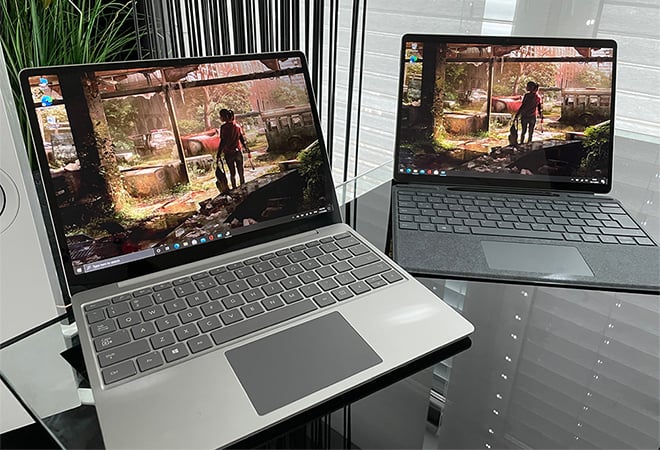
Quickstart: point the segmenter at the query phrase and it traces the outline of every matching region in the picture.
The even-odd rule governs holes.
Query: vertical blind
[[[136,23],[147,30],[142,40],[141,58],[169,58],[273,51],[299,49],[307,55],[325,137],[337,183],[392,163],[398,82],[398,54],[401,35],[408,32],[426,33],[524,35],[577,37],[613,37],[620,43],[620,54],[616,129],[646,135],[655,140],[660,139],[660,95],[656,87],[660,72],[660,34],[656,25],[660,19],[660,6],[656,0],[555,0],[544,2],[529,0],[435,0],[403,2],[392,0],[136,0]],[[620,149],[619,156],[626,159],[628,150]],[[375,171],[381,177],[391,170]]]

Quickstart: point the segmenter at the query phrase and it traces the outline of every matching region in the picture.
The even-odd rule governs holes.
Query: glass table
[[[660,435],[660,304],[657,295],[435,278],[421,278],[421,282],[472,322],[476,329],[470,340],[438,353],[368,387],[304,414],[240,444],[246,447],[395,448],[658,448]],[[103,442],[92,399],[88,389],[70,319],[57,319],[0,350],[0,375],[9,388],[38,424],[42,425],[62,448],[102,448]],[[338,187],[338,194],[346,222],[381,249],[387,251],[390,195],[390,167],[386,164]]]

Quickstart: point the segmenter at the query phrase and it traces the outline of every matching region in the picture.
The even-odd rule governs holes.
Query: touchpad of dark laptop
[[[347,321],[337,311],[226,352],[226,356],[248,396],[259,415],[263,415],[378,364],[383,361]]]
[[[580,276],[594,276],[592,272],[577,248],[569,246],[554,246],[539,244],[530,244],[490,241],[482,241],[482,245],[488,266],[492,269],[551,274],[560,274]]]

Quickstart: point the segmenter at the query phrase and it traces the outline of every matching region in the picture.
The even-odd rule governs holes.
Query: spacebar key
[[[267,313],[227,327],[219,329],[210,334],[216,344],[219,345],[232,340],[302,315],[317,309],[313,301],[309,299],[281,308],[273,310]]]
[[[535,231],[511,229],[479,227],[471,227],[470,229],[473,234],[497,236],[518,237],[540,239],[545,239],[564,240],[562,233],[547,231]]]

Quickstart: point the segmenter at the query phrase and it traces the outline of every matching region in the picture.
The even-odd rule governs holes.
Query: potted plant
[[[132,56],[138,41],[138,34],[133,19],[133,2],[129,0],[1,0],[0,5],[0,38],[15,101],[31,166],[35,169],[35,159],[29,126],[23,105],[18,78],[19,71],[26,67],[30,67],[101,62],[126,59]]]

